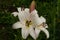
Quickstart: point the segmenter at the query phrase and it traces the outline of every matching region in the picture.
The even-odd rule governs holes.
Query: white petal
[[[18,15],[19,20],[22,22],[23,22],[30,19],[29,16],[30,18],[29,13],[29,9],[27,8],[26,7],[24,11],[20,11]],[[18,10],[20,9],[19,7]]]
[[[45,18],[41,16],[42,17],[39,17],[36,10],[35,10],[31,12],[31,19],[32,21],[35,25],[39,25],[43,23],[44,22],[46,22],[46,19]]]
[[[26,13],[28,11],[29,13],[29,9],[27,8],[25,8]]]
[[[33,39],[36,39],[36,34],[33,28],[31,28],[33,27],[29,28],[29,32]]]
[[[16,17],[18,14],[18,12],[13,12],[12,14]]]
[[[21,14],[20,12],[18,15],[19,20],[23,22],[24,18],[24,14],[21,10]]]
[[[22,36],[25,40],[27,38],[29,34],[29,30],[25,28],[22,28],[21,32],[22,34]]]
[[[18,9],[17,7],[19,14],[21,11],[21,7],[20,7]]]
[[[45,23],[44,26],[45,24],[45,28],[48,28],[48,25],[46,24],[46,20],[42,15],[40,18],[40,19],[42,23]]]
[[[32,11],[31,14],[33,13],[36,14],[37,12],[36,8],[35,10]]]
[[[22,28],[24,26],[19,22],[17,22],[13,24],[12,28],[15,29]]]
[[[36,28],[35,29],[36,37],[38,37],[41,30],[40,30]]]
[[[46,22],[46,20],[42,15],[40,18],[41,22]]]
[[[24,14],[27,14],[23,11],[20,11],[22,12],[18,14],[18,17],[21,23],[24,22],[25,24],[26,19],[26,15]]]
[[[44,28],[40,28],[40,30],[41,30],[46,34],[47,38],[49,38],[49,34],[48,30]]]
[[[24,11],[20,11],[18,15],[19,20],[23,22],[23,21],[27,20],[31,20],[30,19],[29,9],[27,8],[26,7]],[[20,9],[19,7],[18,9]]]
[[[35,9],[32,13],[31,11],[31,19],[32,21],[35,25],[39,25],[40,24],[40,20],[36,10]]]
[[[28,20],[30,20],[30,16],[29,9],[27,8],[25,8],[25,18]]]

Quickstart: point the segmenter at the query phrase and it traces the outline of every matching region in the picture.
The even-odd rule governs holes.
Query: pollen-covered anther
[[[26,21],[25,25],[28,27],[31,25],[31,21]]]

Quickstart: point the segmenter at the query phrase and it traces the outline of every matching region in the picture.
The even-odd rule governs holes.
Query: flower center
[[[31,21],[26,21],[26,24],[25,24],[28,28],[31,24]]]

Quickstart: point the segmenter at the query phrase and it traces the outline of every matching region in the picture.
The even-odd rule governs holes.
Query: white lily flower
[[[39,19],[39,17],[36,10],[32,12],[31,15],[32,19],[31,19],[33,23],[34,23],[36,27],[35,28],[36,37],[38,37],[40,32],[41,31],[43,31],[46,35],[48,39],[49,37],[49,33],[47,29],[45,28],[48,28],[48,25],[44,23],[46,23],[46,19],[45,18],[41,16]]]
[[[13,29],[15,29],[22,28],[21,32],[22,34],[22,36],[25,40],[27,38],[29,34],[31,35],[33,39],[36,39],[36,34],[35,34],[33,22],[29,19],[31,19],[29,13],[28,9],[23,10],[25,11],[21,11],[18,13],[18,17],[20,21],[13,24]],[[18,8],[18,12],[20,9],[21,8]]]
[[[39,35],[40,31],[43,31],[46,34],[47,38],[49,38],[49,33],[46,28],[48,28],[47,24],[45,24],[40,26],[40,24],[42,24],[46,22],[46,19],[41,16],[40,19],[38,15],[36,10],[33,11],[29,14],[29,9],[26,8],[24,11],[20,11],[22,9],[18,8],[18,10],[19,12],[18,13],[16,12],[15,13],[11,13],[17,16],[17,14],[20,21],[13,24],[13,29],[18,29],[18,28],[22,28],[22,36],[23,38],[26,39],[28,36],[30,34],[35,40],[38,36]],[[33,28],[35,28],[35,30]],[[44,27],[44,26],[46,26]],[[16,14],[15,13],[16,13]]]

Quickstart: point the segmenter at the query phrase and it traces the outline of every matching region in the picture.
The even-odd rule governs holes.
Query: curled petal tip
[[[44,34],[46,34],[47,38],[49,38],[49,32],[48,31]]]
[[[40,29],[45,33],[47,38],[49,38],[49,33],[47,29],[43,28]]]
[[[46,33],[47,39],[49,38],[49,33]]]
[[[18,14],[18,12],[13,12],[12,15],[16,17]]]

